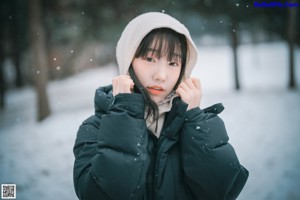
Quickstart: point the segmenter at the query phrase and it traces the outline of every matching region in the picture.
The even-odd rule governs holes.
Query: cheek
[[[144,82],[147,77],[145,76],[149,73],[145,73],[146,68],[143,66],[143,62],[138,59],[136,59],[132,62],[132,66],[135,74],[142,85],[144,86]]]
[[[175,85],[177,82],[179,78],[181,70],[179,69],[175,69],[177,70],[172,70],[174,71],[170,72],[171,78],[172,82],[171,80],[173,86],[175,86]]]
[[[135,59],[132,63],[132,65],[133,69],[135,73],[139,78],[139,76],[143,70],[142,68],[141,61],[140,63],[139,59]]]

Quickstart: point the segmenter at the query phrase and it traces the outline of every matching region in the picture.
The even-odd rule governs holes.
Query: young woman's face
[[[134,58],[132,65],[134,71],[137,77],[141,83],[147,90],[150,95],[151,99],[156,103],[158,103],[166,98],[167,95],[170,94],[178,80],[180,74],[181,68],[181,56],[179,55],[169,60],[166,55],[164,56],[158,57],[156,53],[157,50],[150,48],[146,56],[142,57]]]

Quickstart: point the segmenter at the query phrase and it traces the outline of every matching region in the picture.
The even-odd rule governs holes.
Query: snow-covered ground
[[[243,90],[239,92],[234,91],[232,84],[231,51],[228,46],[206,47],[199,48],[199,61],[193,75],[201,79],[204,92],[202,108],[221,101],[226,108],[221,115],[226,124],[232,146],[234,146],[241,163],[250,171],[250,177],[239,198],[241,200],[300,200],[300,156],[296,154],[300,151],[300,90],[290,91],[286,89],[288,73],[287,61],[288,53],[286,45],[282,43],[271,43],[273,44],[243,45],[239,50],[241,83]],[[77,130],[83,120],[93,114],[93,99],[95,89],[99,86],[109,84],[112,77],[117,74],[116,68],[111,65],[86,71],[64,80],[49,83],[48,89],[52,110],[52,115],[41,123],[36,123],[35,94],[31,87],[9,91],[7,95],[7,106],[5,110],[0,112],[0,183],[17,183],[17,199],[23,200],[36,199],[47,200],[58,199],[73,200],[77,199],[73,189],[72,170],[74,159],[72,150]],[[296,56],[296,71],[298,83],[300,80],[300,52],[298,48]]]

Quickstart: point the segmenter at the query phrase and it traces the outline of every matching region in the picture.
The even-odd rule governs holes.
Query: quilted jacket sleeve
[[[147,129],[144,120],[144,108],[142,96],[133,94],[119,94],[116,97],[113,105],[108,109],[108,112],[100,117],[94,116],[87,120],[80,126],[74,148],[75,161],[74,166],[74,184],[77,195],[80,199],[90,200],[101,199],[111,199],[115,200],[124,199],[140,199],[144,189],[145,181],[149,160],[146,147],[148,142]]]
[[[218,104],[203,110],[196,108],[191,110],[186,113],[186,120],[183,127],[181,137],[181,151],[183,163],[183,167],[186,183],[191,190],[196,199],[204,199],[209,200],[213,199],[220,200],[227,200],[236,199],[244,186],[248,177],[248,172],[240,163],[232,146],[228,142],[229,139],[222,119],[218,115],[223,109],[222,104]]]

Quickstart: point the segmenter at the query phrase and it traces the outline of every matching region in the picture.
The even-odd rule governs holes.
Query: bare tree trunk
[[[3,1],[1,1],[0,4],[0,25],[1,29],[0,34],[0,108],[1,110],[4,109],[5,105],[5,101],[6,83],[4,73],[4,69],[5,51],[6,48],[5,41],[7,33],[8,25],[6,21],[4,20],[6,15],[5,14],[7,13],[3,12],[5,9],[7,10]]]
[[[15,68],[16,72],[16,76],[15,83],[16,87],[20,88],[21,87],[24,85],[23,82],[21,67],[20,61],[21,59],[21,54],[20,49],[14,49],[13,56],[13,61]]]
[[[44,28],[42,27],[41,16],[40,10],[41,12],[40,0],[29,0],[29,10],[30,30],[31,44],[33,52],[33,58],[32,63],[35,69],[33,74],[35,78],[35,85],[37,96],[38,117],[37,120],[40,121],[44,119],[50,115],[50,109],[47,92],[46,88],[47,86],[47,58],[46,54],[45,43]]]
[[[4,68],[3,64],[4,56],[2,50],[3,52],[3,48],[0,48],[0,109],[4,109],[5,103],[5,92],[6,86],[5,88],[6,84],[4,74]]]
[[[295,6],[297,7],[292,7],[288,9],[289,16],[288,17],[289,21],[288,19],[288,37],[289,55],[289,81],[288,88],[291,89],[295,89],[296,87],[295,75],[294,66],[294,44],[296,43],[296,39],[297,23],[296,24],[297,16],[297,8],[299,7]],[[298,3],[298,1],[296,0],[297,1],[293,1],[293,3]]]
[[[4,71],[4,63],[6,54],[5,49],[6,44],[5,43],[6,35],[7,35],[5,30],[9,29],[8,28],[7,24],[3,23],[1,23],[3,30],[0,31],[0,108],[1,110],[4,109],[5,105],[5,95],[7,87],[7,83],[5,79],[6,79]]]
[[[26,20],[24,17],[24,7],[22,6],[26,5],[26,2],[20,1],[14,1],[11,3],[12,11],[12,16],[13,16],[11,20],[11,26],[9,35],[11,36],[10,42],[11,42],[12,49],[11,50],[12,60],[14,64],[15,70],[15,86],[19,88],[23,86],[24,84],[22,73],[21,64],[21,57],[24,50],[24,37],[21,37],[27,34],[24,34],[26,24]]]
[[[234,86],[236,90],[239,90],[240,88],[239,76],[238,65],[238,59],[237,52],[238,44],[237,27],[236,19],[232,18],[232,30],[230,30],[231,32],[231,43],[233,52],[233,56],[234,74]]]

